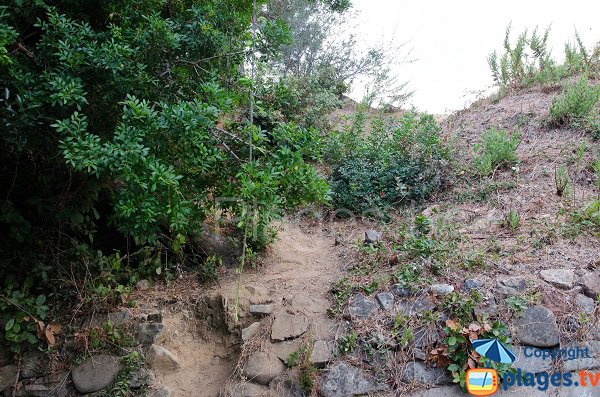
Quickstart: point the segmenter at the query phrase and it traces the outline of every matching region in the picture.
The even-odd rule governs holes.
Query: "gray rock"
[[[411,383],[419,383],[433,385],[443,385],[452,384],[452,380],[443,368],[436,368],[434,367],[430,368],[426,367],[424,363],[416,361],[407,363],[404,370],[403,381]]]
[[[75,368],[71,372],[73,383],[78,392],[83,393],[90,393],[102,390],[111,385],[115,379],[121,367],[118,358],[110,355],[98,355],[91,357]]]
[[[392,293],[388,292],[384,292],[377,294],[376,298],[379,302],[381,306],[384,310],[387,310],[393,307],[394,303],[394,296]]]
[[[408,297],[414,295],[410,288],[403,286],[403,284],[393,284],[391,287],[392,292],[397,296],[402,297]]]
[[[568,349],[571,351],[577,351],[578,354],[571,357],[563,357],[563,366],[562,370],[568,372],[573,372],[583,370],[594,370],[600,368],[600,341],[587,341],[587,342],[564,346],[564,348]]]
[[[589,382],[587,382],[588,387],[562,387],[556,388],[556,392],[555,397],[600,397],[600,387],[591,387]],[[579,379],[579,373],[573,373],[571,378],[575,381]]]
[[[21,362],[21,370],[20,377],[24,379],[28,379],[36,377],[40,377],[46,375],[47,365],[46,366],[47,360],[45,360],[45,356],[42,352],[38,351],[30,351],[23,354]]]
[[[356,396],[383,391],[387,389],[386,385],[375,380],[364,371],[348,364],[344,362],[340,362],[331,367],[327,373],[322,378],[320,384],[320,392],[323,397],[343,397]]]
[[[525,371],[533,373],[548,372],[552,371],[553,364],[553,360],[549,359],[545,359],[541,357],[535,357],[533,353],[537,348],[529,346],[515,346],[511,349],[515,354],[516,360],[513,364],[513,368],[519,368]],[[527,352],[528,358],[525,354],[527,348]]]
[[[513,277],[503,277],[497,279],[497,290],[501,295],[508,296],[517,295],[523,292],[527,289],[527,280],[523,277],[515,276]]]
[[[588,297],[582,294],[577,294],[575,297],[574,302],[580,312],[583,312],[589,315],[595,314],[594,313],[596,308],[596,304],[594,299]]]
[[[2,336],[2,332],[0,332],[0,367],[7,365],[13,362],[13,358],[14,354],[7,348],[3,346],[5,342]],[[4,330],[3,329],[1,324],[0,327],[0,331]]]
[[[450,294],[454,292],[454,288],[452,285],[446,284],[432,284],[430,287],[430,292],[437,295],[446,295]]]
[[[559,288],[564,289],[569,289],[573,288],[575,279],[575,272],[571,269],[547,269],[541,271],[540,274],[541,278],[547,282]]]
[[[144,367],[143,367],[134,373],[129,381],[129,387],[133,389],[138,389],[142,387],[149,386],[155,383],[155,377],[154,373],[150,370]]]
[[[17,366],[13,365],[8,365],[0,368],[0,391],[5,389],[12,385],[16,379],[17,372],[18,370]]]
[[[432,300],[430,296],[422,296],[415,299],[415,301],[407,302],[399,302],[397,306],[405,315],[409,316],[413,316],[422,313],[426,311],[431,311],[435,310],[436,306]]]
[[[497,316],[497,312],[498,306],[494,297],[490,296],[484,298],[482,302],[478,303],[474,310],[474,315],[475,313],[476,318],[487,316],[491,318]]]
[[[463,392],[460,386],[442,386],[444,387],[439,387],[423,390],[418,391],[410,395],[413,397],[465,397],[468,395]]]
[[[69,393],[67,388],[69,375],[70,375],[68,371],[63,372],[51,373],[48,375],[34,379],[30,379],[25,382],[20,383],[17,389],[16,397],[66,397]],[[87,394],[92,396],[95,394]],[[9,395],[12,396],[12,391]]]
[[[324,316],[322,317],[318,317],[314,320],[312,332],[312,336],[316,339],[331,340],[335,339],[339,329],[341,328],[341,325],[339,324],[333,319]]]
[[[129,311],[123,310],[124,311],[109,313],[106,320],[110,321],[114,326],[117,326],[123,324],[124,322],[129,321],[132,317],[131,313]]]
[[[285,366],[276,355],[271,353],[258,351],[253,353],[249,358],[243,369],[244,375],[251,381],[264,385],[268,385],[270,381],[280,374],[285,370]]]
[[[272,325],[271,334],[271,339],[275,341],[282,341],[284,340],[298,337],[305,333],[308,329],[308,319],[304,316],[300,314],[294,314],[284,311],[275,315],[275,319]]]
[[[472,290],[476,290],[480,289],[483,285],[483,281],[476,279],[466,279],[463,286],[465,290],[469,291]]]
[[[271,349],[276,356],[285,363],[287,364],[288,359],[290,354],[295,352],[299,350],[303,343],[302,339],[296,339],[294,340],[290,340],[271,344]]]
[[[364,295],[359,293],[355,295],[350,299],[349,304],[349,311],[352,316],[357,318],[361,320],[367,319],[376,313],[380,306],[375,301],[370,298],[365,297]]]
[[[314,343],[310,359],[310,361],[318,367],[324,367],[328,362],[332,360],[333,356],[333,347],[332,343],[327,341],[322,340],[318,340]]]
[[[537,347],[551,347],[559,344],[559,331],[555,316],[550,310],[542,306],[534,306],[526,309],[519,318],[515,321],[515,336],[519,339],[521,343]]]
[[[156,311],[147,315],[147,317],[146,317],[148,322],[161,323],[162,321],[162,315],[160,312]]]
[[[141,280],[136,283],[136,287],[137,289],[142,291],[146,290],[150,288],[150,284],[148,280],[144,279],[142,280]]]
[[[254,322],[247,327],[243,329],[242,330],[242,339],[245,343],[246,342],[252,338],[260,328],[260,322]]]
[[[225,395],[229,397],[260,397],[271,396],[270,391],[267,387],[248,382],[240,382],[229,387]]]
[[[157,389],[147,394],[147,397],[174,397],[175,395],[173,391],[168,387],[163,385],[164,386],[161,386]]]
[[[181,366],[177,357],[172,353],[168,350],[163,347],[156,345],[151,345],[148,349],[146,356],[146,360],[151,366],[154,370],[163,372],[172,371],[178,370]]]
[[[302,389],[299,383],[299,378],[300,374],[295,370],[287,371],[279,375],[270,382],[269,387],[272,396],[281,397],[305,397],[305,394]]]
[[[583,276],[582,279],[583,292],[589,297],[595,300],[600,292],[600,271],[594,271],[596,272],[589,273]]]
[[[249,310],[251,314],[261,316],[270,315],[273,311],[273,307],[272,305],[264,304],[257,304],[255,305],[250,305],[250,306]]]
[[[162,323],[146,322],[144,323],[136,324],[133,330],[133,334],[136,341],[143,346],[148,346],[154,344],[165,331],[165,327]]]
[[[379,243],[382,239],[382,235],[380,232],[370,229],[365,231],[365,241],[364,239],[365,244],[375,244]]]

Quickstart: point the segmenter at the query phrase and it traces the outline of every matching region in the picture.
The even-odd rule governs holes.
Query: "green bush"
[[[484,176],[488,175],[498,168],[511,166],[517,162],[516,149],[520,141],[520,133],[509,134],[506,130],[500,130],[492,128],[481,135],[481,142],[474,146],[475,156],[473,160],[476,169],[480,175]]]
[[[575,83],[567,83],[561,94],[553,99],[550,109],[550,117],[553,124],[559,126],[571,126],[577,128],[585,125],[591,120],[593,120],[594,116],[597,112],[596,107],[600,98],[600,86],[590,86],[586,78],[581,78]]]
[[[333,203],[338,208],[374,215],[388,207],[423,200],[443,186],[448,151],[441,141],[439,135],[439,127],[432,115],[420,114],[412,111],[407,113],[398,120],[374,120],[370,134],[364,134],[364,117],[360,112],[355,117],[355,123],[349,126],[343,131],[329,136],[325,146],[326,159],[334,166],[330,181]]]

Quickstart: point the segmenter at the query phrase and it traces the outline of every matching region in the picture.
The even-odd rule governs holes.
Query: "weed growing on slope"
[[[558,126],[570,126],[574,128],[578,128],[582,127],[587,128],[593,124],[597,116],[596,106],[600,98],[600,86],[590,86],[586,78],[581,78],[575,83],[571,82],[567,83],[561,94],[553,99],[550,109],[550,118],[553,125]]]
[[[481,142],[474,146],[474,150],[476,154],[473,161],[476,169],[479,174],[486,177],[497,169],[504,167],[509,167],[517,162],[516,149],[520,141],[520,133],[509,134],[506,130],[499,130],[495,128],[491,128],[481,136]]]

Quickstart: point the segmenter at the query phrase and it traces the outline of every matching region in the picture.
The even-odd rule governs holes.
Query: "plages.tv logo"
[[[468,393],[474,396],[487,396],[495,394],[498,390],[498,375],[496,370],[489,368],[477,368],[473,369],[469,369],[466,374],[466,388]],[[510,364],[514,362],[516,358],[513,352],[501,342],[495,339],[480,339],[472,342],[473,347],[479,354],[495,362]]]

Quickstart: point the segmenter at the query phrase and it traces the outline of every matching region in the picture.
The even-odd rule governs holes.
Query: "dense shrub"
[[[388,207],[422,200],[443,186],[448,153],[439,136],[439,126],[431,115],[408,112],[398,120],[375,119],[371,125],[371,130],[367,135],[364,131],[365,116],[364,109],[358,112],[352,125],[329,136],[326,145],[326,158],[334,165],[331,179],[332,199],[336,207],[364,213],[369,212],[373,215]]]

